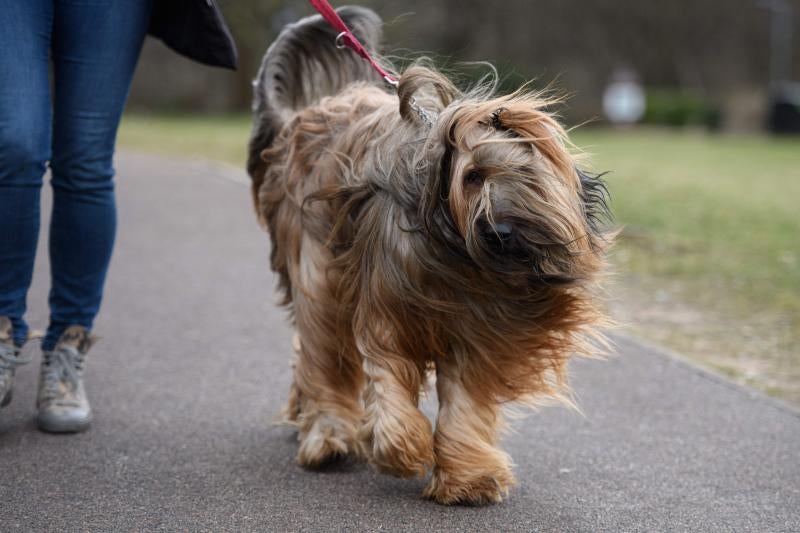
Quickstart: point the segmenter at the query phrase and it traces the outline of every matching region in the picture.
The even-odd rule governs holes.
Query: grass
[[[612,258],[618,273],[612,310],[632,331],[667,345],[715,369],[778,396],[800,404],[800,200],[800,139],[774,139],[757,136],[724,136],[672,130],[641,129],[617,131],[586,129],[575,132],[574,142],[592,155],[595,169],[612,171],[607,177],[617,221],[624,229]],[[183,156],[219,159],[242,167],[249,126],[248,117],[128,116],[124,119],[120,134],[120,146]]]
[[[725,304],[750,309],[770,309],[800,314],[800,172],[800,139],[775,140],[764,137],[725,137],[657,131],[634,131],[622,133],[588,131],[575,135],[577,144],[594,155],[597,169],[613,169],[608,179],[613,198],[614,213],[625,227],[624,240],[629,243],[627,265],[635,271],[658,277],[679,278],[692,285],[693,290],[704,288],[722,288],[727,292]],[[712,305],[719,295],[702,291],[697,297],[710,296],[703,303]]]
[[[232,115],[214,116],[192,115],[128,115],[124,116],[119,133],[118,143],[122,147],[181,157],[198,157],[224,161],[243,168],[246,157],[246,146],[249,134],[249,117]]]

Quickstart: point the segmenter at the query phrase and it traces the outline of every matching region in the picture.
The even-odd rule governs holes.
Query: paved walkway
[[[13,404],[0,413],[0,531],[31,530],[305,530],[364,531],[368,530],[601,531],[800,531],[800,416],[795,412],[630,341],[618,338],[620,356],[607,362],[581,361],[574,366],[574,381],[585,417],[559,407],[544,409],[516,422],[504,444],[516,461],[520,483],[506,503],[485,508],[441,507],[418,498],[423,482],[382,477],[360,464],[343,465],[324,473],[306,472],[293,464],[296,443],[291,430],[269,424],[285,398],[289,380],[290,334],[282,312],[273,305],[273,280],[267,266],[268,242],[252,216],[247,189],[213,166],[123,153],[119,158],[120,233],[103,311],[95,331],[103,337],[89,363],[88,387],[95,410],[95,425],[89,433],[68,437],[40,434],[32,424],[36,367],[22,367]],[[32,325],[44,327],[47,271],[43,253],[30,301]]]

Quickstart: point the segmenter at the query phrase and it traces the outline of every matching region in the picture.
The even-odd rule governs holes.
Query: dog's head
[[[419,162],[425,173],[426,183],[421,205],[422,220],[432,234],[448,243],[451,249],[465,254],[478,267],[506,277],[513,282],[562,285],[591,278],[602,266],[602,255],[608,240],[599,225],[607,212],[605,188],[599,177],[579,170],[564,129],[547,109],[553,102],[538,95],[521,91],[508,96],[492,97],[480,94],[462,95],[444,78],[428,70],[411,68],[400,82],[401,114],[408,120],[420,120],[419,113],[414,110],[414,95],[424,83],[433,86],[440,104]],[[423,105],[434,105],[428,98]]]

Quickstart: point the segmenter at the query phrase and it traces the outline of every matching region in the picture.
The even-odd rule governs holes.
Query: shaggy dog
[[[403,477],[432,475],[423,495],[443,504],[499,502],[514,482],[509,456],[497,447],[504,403],[568,396],[564,364],[571,355],[595,352],[603,317],[594,297],[610,239],[598,226],[606,211],[605,190],[598,177],[579,171],[565,132],[547,108],[553,102],[524,90],[505,96],[494,96],[490,87],[462,94],[445,76],[417,64],[404,70],[395,94],[353,52],[335,48],[336,33],[317,15],[288,26],[267,51],[257,80],[248,166],[258,215],[272,237],[271,263],[296,329],[294,379],[284,417],[299,430],[298,463],[311,468],[343,456],[365,457],[380,471]],[[368,9],[349,7],[338,12],[368,49],[377,48],[381,20]],[[435,430],[417,407],[428,370],[434,369],[439,407]]]

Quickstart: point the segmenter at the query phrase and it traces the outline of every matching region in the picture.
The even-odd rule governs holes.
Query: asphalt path
[[[103,338],[90,355],[87,384],[96,417],[91,431],[75,436],[39,434],[33,421],[38,352],[35,363],[20,369],[13,404],[0,412],[0,531],[117,531],[121,530],[266,531],[800,531],[800,416],[796,411],[622,336],[615,336],[619,355],[607,361],[577,360],[572,377],[584,415],[559,407],[544,408],[515,422],[503,445],[514,457],[519,483],[505,503],[486,507],[443,507],[419,498],[425,480],[401,480],[377,474],[364,464],[346,463],[319,473],[303,470],[294,463],[297,442],[291,429],[270,423],[284,401],[290,381],[290,332],[283,312],[274,305],[274,280],[268,268],[268,240],[255,221],[241,174],[212,164],[126,153],[117,157],[120,229],[103,308],[94,330]],[[46,326],[47,254],[40,253],[28,308],[33,327]]]

